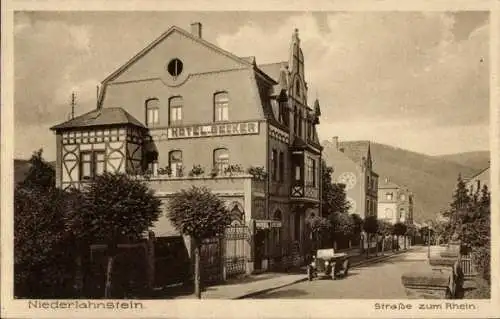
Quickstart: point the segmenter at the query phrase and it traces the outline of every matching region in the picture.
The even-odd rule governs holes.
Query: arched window
[[[226,171],[229,165],[229,153],[227,149],[225,148],[219,148],[214,151],[214,166],[220,174],[224,174]]]
[[[233,208],[232,208],[230,212],[231,220],[231,225],[242,225],[243,223],[243,212],[239,209],[238,205],[235,204]]]
[[[299,117],[298,108],[295,104],[294,109],[294,131],[296,135],[298,135],[299,129]]]
[[[297,78],[295,85],[296,94],[299,98],[301,95],[300,82]]]
[[[146,120],[147,126],[151,126],[159,123],[159,100],[155,98],[151,99],[146,100]]]
[[[181,96],[178,96],[170,98],[169,103],[169,124],[172,125],[177,125],[182,124],[182,117],[183,100]]]
[[[183,170],[182,155],[182,151],[176,150],[175,151],[171,151],[169,154],[169,166],[171,170],[172,176],[180,177],[183,176]]]
[[[219,92],[214,95],[214,121],[218,122],[221,121],[228,121],[229,119],[228,115],[229,109],[229,98],[227,92]]]

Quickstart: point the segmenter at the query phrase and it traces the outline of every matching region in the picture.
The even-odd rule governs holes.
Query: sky
[[[14,109],[15,121],[15,158],[28,158],[35,149],[43,148],[45,159],[55,160],[55,136],[48,128],[67,119],[70,113],[71,92],[76,92],[76,116],[96,107],[96,85],[174,24],[189,31],[191,22],[202,22],[205,39],[239,56],[255,56],[258,64],[287,61],[292,31],[298,28],[305,59],[305,71],[309,89],[309,103],[319,98],[322,114],[318,130],[321,141],[338,135],[340,140],[369,140],[431,155],[437,155],[489,149],[489,15],[483,12],[225,12],[16,12],[14,21],[15,83]]]

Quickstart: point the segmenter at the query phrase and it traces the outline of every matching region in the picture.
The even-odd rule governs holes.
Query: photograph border
[[[330,317],[355,318],[375,317],[420,318],[428,317],[435,318],[453,317],[458,318],[479,318],[500,316],[500,304],[493,300],[500,300],[500,272],[499,255],[494,253],[500,251],[499,233],[500,229],[500,108],[499,104],[500,74],[500,1],[411,1],[410,5],[400,1],[358,1],[354,4],[349,1],[317,1],[313,3],[293,1],[247,1],[238,3],[231,1],[140,1],[112,0],[106,1],[10,1],[2,1],[2,37],[1,126],[1,192],[0,196],[1,214],[1,318],[45,318],[88,317],[104,318],[119,317],[218,318],[234,317],[249,318],[326,318]],[[28,300],[13,300],[13,218],[14,100],[14,74],[13,17],[15,11],[137,11],[145,11],[341,11],[490,11],[490,135],[492,219],[491,248],[492,253],[491,272],[491,300],[457,300],[452,302],[474,305],[468,310],[418,310],[418,305],[424,303],[444,303],[448,301],[418,300],[376,300],[360,299],[310,300],[305,301],[287,300],[258,301],[254,300],[164,300],[114,300],[108,302],[119,303],[140,302],[143,308],[113,310],[105,309],[87,310],[83,308],[76,309],[36,309]],[[376,303],[391,303],[405,305],[405,309],[389,310],[375,310]],[[77,300],[81,304],[92,302],[87,300]],[[55,304],[52,300],[38,300]],[[407,309],[407,305],[411,305],[413,309]]]

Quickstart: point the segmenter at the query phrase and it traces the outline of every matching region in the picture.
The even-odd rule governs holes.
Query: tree
[[[43,158],[43,149],[39,149],[33,153],[29,161],[30,167],[26,176],[24,180],[19,183],[20,186],[27,187],[41,187],[45,189],[51,188],[55,187],[55,171],[53,167],[47,162]]]
[[[64,287],[71,273],[70,264],[67,257],[68,245],[64,224],[65,202],[64,192],[55,188],[55,170],[42,158],[42,149],[33,153],[29,161],[30,168],[25,179],[16,186],[14,196],[14,292],[17,297],[61,297],[65,292]]]
[[[14,198],[14,292],[16,297],[32,298],[53,297],[62,297],[66,292],[64,288],[71,275],[71,265],[67,257],[67,245],[64,223],[65,210],[61,203],[64,199],[62,191],[55,189],[46,189],[32,185],[31,186],[16,186]]]
[[[337,240],[341,237],[350,237],[353,233],[354,226],[353,223],[353,219],[349,215],[345,213],[335,212],[336,213],[331,213],[328,217],[331,226],[330,231],[333,242]]]
[[[469,207],[467,213],[461,215],[461,219],[459,223],[460,227],[458,231],[459,237],[463,248],[468,251],[472,251],[472,255],[478,268],[485,279],[489,282],[490,280],[490,259],[491,239],[490,226],[491,222],[490,209],[490,194],[487,186],[483,186],[480,192],[476,192],[477,196],[473,197],[472,203]]]
[[[394,223],[393,231],[393,235],[396,235],[397,237],[397,250],[399,250],[399,237],[405,235],[407,230],[407,226],[403,223],[399,222],[395,224]]]
[[[466,216],[470,210],[472,200],[466,187],[466,185],[462,178],[460,174],[458,175],[456,187],[452,197],[453,199],[450,205],[450,210],[446,212],[446,217],[449,217],[450,221],[450,237],[456,237],[460,231],[462,221]]]
[[[406,224],[407,228],[405,234],[406,238],[405,239],[405,250],[406,248],[406,239],[413,239],[417,232],[416,226],[413,224]]]
[[[366,233],[367,233],[367,238],[368,244],[367,255],[369,255],[370,246],[372,237],[372,235],[377,233],[378,229],[378,222],[376,216],[372,216],[365,217],[365,220],[363,224],[363,228]]]
[[[113,266],[117,252],[117,246],[121,243],[128,243],[140,240],[158,218],[160,214],[161,202],[147,186],[142,182],[120,173],[116,174],[105,173],[96,178],[84,188],[81,194],[73,193],[74,204],[79,206],[68,215],[66,220],[68,229],[76,240],[84,242],[102,243],[107,245],[107,262],[105,292],[105,297],[109,298],[111,294]]]
[[[392,224],[386,221],[382,220],[378,220],[378,234],[379,234],[383,237],[381,250],[382,252],[382,254],[384,254],[385,248],[385,241],[386,237],[392,234],[392,230],[393,228]]]
[[[357,214],[352,214],[350,215],[352,226],[352,233],[356,239],[357,240],[359,241],[359,237],[363,229],[363,224],[364,222],[362,218]]]
[[[222,199],[204,187],[199,188],[194,186],[187,190],[181,190],[173,195],[168,204],[168,217],[176,229],[183,234],[191,237],[194,249],[195,265],[194,269],[195,275],[195,293],[197,298],[201,298],[200,281],[200,251],[202,240],[215,237],[223,234],[226,227],[230,224],[231,220],[229,213]]]
[[[323,216],[328,216],[334,213],[342,213],[347,214],[350,208],[350,206],[346,199],[345,185],[341,184],[332,183],[332,178],[333,168],[327,166],[326,162],[323,159],[322,164],[322,204]]]
[[[306,221],[310,228],[313,241],[314,244],[316,249],[317,247],[318,242],[321,242],[321,238],[324,233],[329,229],[331,228],[331,224],[329,220],[323,217],[319,216],[312,216],[307,219],[307,221]]]

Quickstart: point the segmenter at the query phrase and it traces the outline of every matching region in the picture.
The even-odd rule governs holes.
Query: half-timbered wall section
[[[62,143],[61,152],[62,164],[61,185],[63,189],[70,187],[79,187],[80,182],[85,182],[90,180],[95,176],[105,172],[120,173],[135,171],[141,169],[142,151],[142,144],[143,138],[139,129],[131,127],[119,127],[115,128],[93,128],[68,131],[62,133]]]

